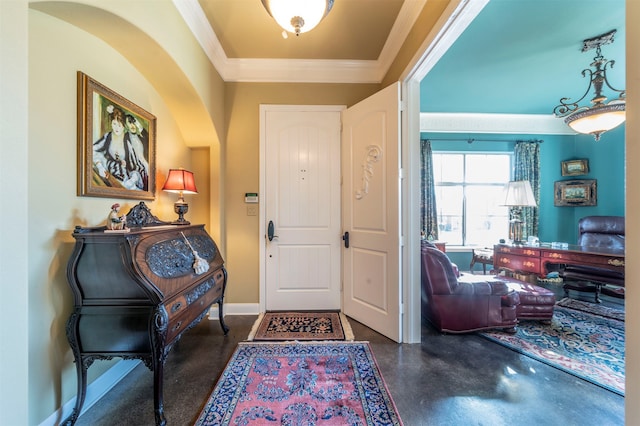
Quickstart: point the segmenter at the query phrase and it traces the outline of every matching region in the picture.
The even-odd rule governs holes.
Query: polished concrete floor
[[[424,425],[448,426],[469,425],[523,425],[603,426],[624,424],[624,397],[491,342],[478,335],[445,335],[437,332],[427,324],[422,325],[422,344],[397,344],[354,320],[350,320],[356,340],[369,341],[383,376],[405,426]],[[246,339],[257,316],[227,316],[225,320],[231,331],[224,337],[218,322],[205,320],[185,334],[169,355],[165,368],[164,388],[165,410],[168,426],[189,425],[194,423],[238,342]],[[153,375],[142,363],[78,419],[77,425],[85,426],[116,425],[153,425]],[[623,309],[621,302],[613,300],[612,304]]]

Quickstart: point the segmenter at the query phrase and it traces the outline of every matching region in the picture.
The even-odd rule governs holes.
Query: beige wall
[[[245,192],[259,192],[259,104],[343,105],[350,106],[376,92],[380,86],[372,84],[365,85],[315,84],[268,84],[228,83],[226,89],[225,105],[228,119],[224,162],[226,171],[225,182],[224,210],[226,219],[226,255],[225,260],[229,274],[229,284],[226,291],[225,302],[232,303],[259,303],[259,251],[262,241],[258,234],[259,228],[259,216],[247,216],[244,198]]]
[[[25,292],[14,292],[20,315],[2,316],[2,323],[13,326],[3,330],[2,341],[15,343],[2,345],[2,395],[2,424],[39,424],[77,394],[75,368],[65,333],[65,324],[72,307],[72,300],[66,277],[66,264],[73,247],[72,228],[77,225],[95,226],[104,224],[111,203],[119,201],[125,212],[138,201],[76,196],[76,71],[80,70],[157,116],[156,199],[147,203],[155,215],[165,220],[174,220],[173,203],[176,195],[161,192],[168,168],[184,167],[195,171],[200,194],[189,197],[191,208],[188,218],[213,228],[219,235],[220,223],[211,224],[211,218],[219,217],[219,200],[210,199],[220,194],[218,176],[210,173],[212,161],[219,161],[221,136],[224,132],[224,85],[184,23],[170,0],[155,0],[151,11],[146,2],[112,1],[107,6],[125,14],[139,12],[136,8],[146,4],[144,19],[137,19],[138,27],[133,27],[116,14],[78,4],[35,2],[29,11],[27,1],[1,2],[2,23],[9,17],[14,27],[11,34],[24,34],[5,44],[6,26],[2,31],[2,75],[15,85],[16,100],[2,97],[2,110],[25,118],[6,120],[21,136],[12,140],[11,157],[16,164],[4,164],[6,146],[3,141],[3,199],[7,200],[17,189],[16,210],[24,223],[14,220],[20,238],[3,232],[2,255],[13,253],[12,267],[25,271],[7,275],[12,285],[2,282],[3,295],[10,300],[5,290],[16,286]],[[112,363],[98,361],[89,370],[90,381],[104,372]],[[137,45],[137,50],[120,46],[120,30],[138,35],[122,44]],[[6,72],[5,58],[24,59],[24,64]],[[5,178],[13,179],[12,192],[5,192]],[[156,41],[167,38],[166,50],[161,49]],[[89,15],[103,18],[93,27]],[[160,34],[150,45],[147,33]],[[75,18],[83,21],[85,25],[76,25]],[[106,22],[112,24],[111,28],[103,28]],[[4,175],[5,171],[22,172]],[[179,56],[180,66],[173,60]],[[9,247],[5,241],[15,240]],[[11,395],[4,390],[11,386]]]
[[[29,325],[29,375],[30,423],[35,423],[51,414],[59,405],[75,396],[76,386],[75,370],[65,333],[65,325],[73,304],[66,278],[66,264],[74,244],[71,232],[75,225],[94,226],[103,225],[114,199],[76,196],[76,70],[80,70],[153,114],[157,117],[157,183],[161,189],[168,168],[181,166],[191,168],[191,155],[166,105],[154,88],[125,58],[102,41],[62,21],[34,10],[29,15],[29,184],[29,286],[30,296]],[[166,220],[173,220],[172,202],[175,196],[158,190],[156,201],[147,203],[155,215]],[[102,362],[89,369],[90,380],[101,374],[111,363]],[[137,202],[133,200],[120,200],[124,213]]]
[[[640,279],[640,263],[635,260],[640,258],[640,224],[637,219],[640,211],[640,194],[637,189],[640,182],[640,167],[633,167],[640,159],[640,147],[637,136],[640,132],[640,28],[637,24],[640,19],[640,2],[633,0],[626,0],[626,83],[627,97],[626,148],[626,183],[626,258],[633,260],[626,263],[626,282],[628,282],[625,304],[626,310],[626,351],[625,416],[627,425],[637,425],[640,418],[640,311],[634,308],[640,305],[640,289],[636,284]]]
[[[28,21],[26,2],[0,1],[0,199],[2,199],[0,211],[0,293],[4,302],[0,314],[0,423],[18,425],[27,424],[28,412],[28,339],[27,328],[29,303],[27,282],[29,274],[28,249],[28,182],[26,176],[28,169]]]

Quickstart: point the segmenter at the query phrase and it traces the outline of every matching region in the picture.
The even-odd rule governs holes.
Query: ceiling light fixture
[[[583,41],[582,52],[596,48],[596,55],[590,65],[594,70],[587,68],[582,71],[583,77],[590,77],[589,85],[583,96],[577,102],[569,103],[570,98],[560,98],[560,104],[555,107],[553,112],[557,117],[562,118],[576,132],[584,134],[592,134],[597,142],[601,134],[618,126],[625,121],[626,99],[625,90],[619,90],[612,87],[607,78],[606,71],[614,66],[615,60],[606,60],[601,53],[601,45],[613,43],[616,29],[605,34]],[[604,85],[618,94],[618,98],[606,103],[607,97],[603,95],[602,90]],[[586,97],[593,85],[595,95],[591,100],[592,105],[579,107],[579,103]]]
[[[297,36],[301,33],[307,32],[316,27],[319,23],[329,12],[333,6],[334,0],[260,0],[267,11],[282,28],[287,31],[293,33]]]

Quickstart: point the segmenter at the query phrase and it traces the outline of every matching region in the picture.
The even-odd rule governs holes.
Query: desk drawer
[[[207,310],[211,305],[222,297],[222,293],[224,286],[224,276],[222,271],[217,271],[214,275],[191,290],[177,298],[176,302],[171,304],[168,310],[169,318],[169,323],[166,341],[170,342],[177,336],[192,325],[193,321],[199,317],[202,312]],[[187,303],[180,309],[174,309],[175,304],[180,304],[183,300]]]
[[[513,255],[527,256],[536,257],[540,257],[541,253],[539,249],[528,247],[517,246],[501,245],[497,245],[493,248],[497,253],[501,253]]]
[[[540,269],[540,258],[535,258],[501,253],[497,253],[494,257],[494,263],[496,268],[504,268],[513,271],[528,272],[537,274]]]

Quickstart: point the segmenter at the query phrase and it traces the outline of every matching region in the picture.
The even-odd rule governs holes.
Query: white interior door
[[[401,298],[399,198],[400,176],[399,152],[400,144],[400,82],[386,88],[343,112],[342,152],[343,172],[343,231],[349,233],[349,248],[343,248],[343,281],[344,285],[343,304],[344,313],[397,342],[401,342],[400,302]]]
[[[265,310],[329,310],[340,309],[341,250],[340,199],[340,124],[342,107],[282,106],[261,107],[265,147],[264,152],[265,234]],[[272,223],[273,237],[269,240],[269,223]]]

